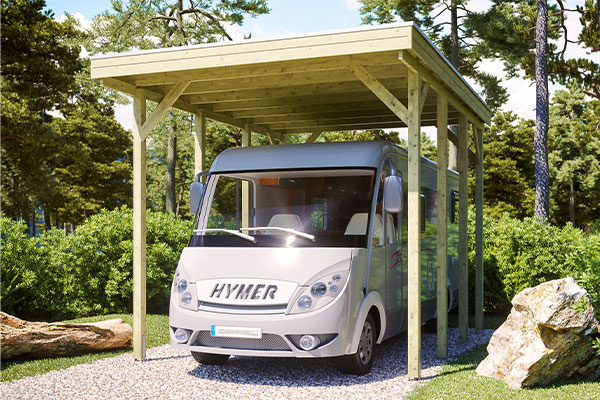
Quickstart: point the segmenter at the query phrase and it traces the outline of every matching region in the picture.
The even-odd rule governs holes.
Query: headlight
[[[340,271],[323,276],[319,279],[315,280],[312,284],[307,286],[300,292],[291,309],[290,314],[307,312],[316,310],[325,306],[334,300],[342,291],[348,279],[349,271]]]
[[[175,274],[173,281],[172,290],[171,296],[177,296],[174,298],[178,299],[179,306],[183,308],[192,310],[197,311],[196,288],[195,283],[189,282],[184,278],[185,274],[178,269]]]

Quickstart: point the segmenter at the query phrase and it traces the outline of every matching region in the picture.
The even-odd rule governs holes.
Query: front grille
[[[281,336],[273,334],[263,334],[261,339],[234,338],[220,337],[215,337],[211,336],[210,331],[199,331],[194,342],[195,346],[215,347],[219,348],[232,349],[257,350],[278,351],[291,351],[288,345]]]
[[[317,348],[321,347],[329,343],[338,336],[334,333],[332,334],[324,334],[312,335],[319,338],[320,342],[319,346],[315,347]],[[299,344],[300,342],[300,338],[304,335],[295,334],[297,335],[286,335],[286,336],[298,349],[303,350],[300,346]]]
[[[229,305],[206,302],[198,301],[198,310],[200,311],[224,313],[235,314],[284,314],[287,308],[287,305],[278,305],[256,306],[249,306]]]

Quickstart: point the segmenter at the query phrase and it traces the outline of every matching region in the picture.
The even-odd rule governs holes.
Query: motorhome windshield
[[[190,246],[236,247],[241,246],[286,247],[366,247],[367,235],[375,173],[375,169],[329,169],[317,170],[243,172],[211,175],[207,186],[203,209]]]

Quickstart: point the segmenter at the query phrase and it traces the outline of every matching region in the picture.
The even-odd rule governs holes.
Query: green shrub
[[[2,218],[2,310],[24,318],[53,320],[101,314],[131,312],[133,287],[132,278],[133,258],[132,225],[133,215],[132,210],[123,207],[112,211],[105,211],[89,218],[71,235],[65,236],[61,230],[52,230],[43,234],[39,239],[27,237],[23,225]],[[167,312],[169,303],[170,283],[178,262],[179,255],[189,239],[192,222],[178,219],[163,213],[147,211],[147,232],[146,283],[148,312],[161,313]]]
[[[0,223],[1,238],[0,242],[1,272],[1,287],[0,298],[2,309],[8,312],[12,310],[22,310],[23,315],[31,315],[32,311],[39,307],[37,293],[38,279],[41,275],[38,271],[38,267],[40,260],[40,255],[34,241],[29,238],[28,229],[25,223],[2,217]]]
[[[522,290],[550,280],[572,276],[590,293],[596,314],[600,316],[600,234],[587,234],[569,225],[561,228],[541,222],[534,218],[514,219],[506,214],[498,219],[484,217],[484,308],[489,312],[510,310],[510,302],[515,295]],[[474,293],[475,271],[475,220],[474,209],[471,207],[469,217],[469,275],[470,293]]]

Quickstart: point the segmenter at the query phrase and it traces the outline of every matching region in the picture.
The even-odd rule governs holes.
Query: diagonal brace
[[[400,120],[408,125],[409,121],[408,114],[408,109],[384,86],[370,73],[362,66],[350,66],[349,68],[359,80],[377,96]]]
[[[180,82],[174,85],[169,92],[165,95],[156,108],[146,121],[141,128],[141,138],[146,139],[152,130],[160,121],[171,107],[176,102],[187,87],[190,82]]]

